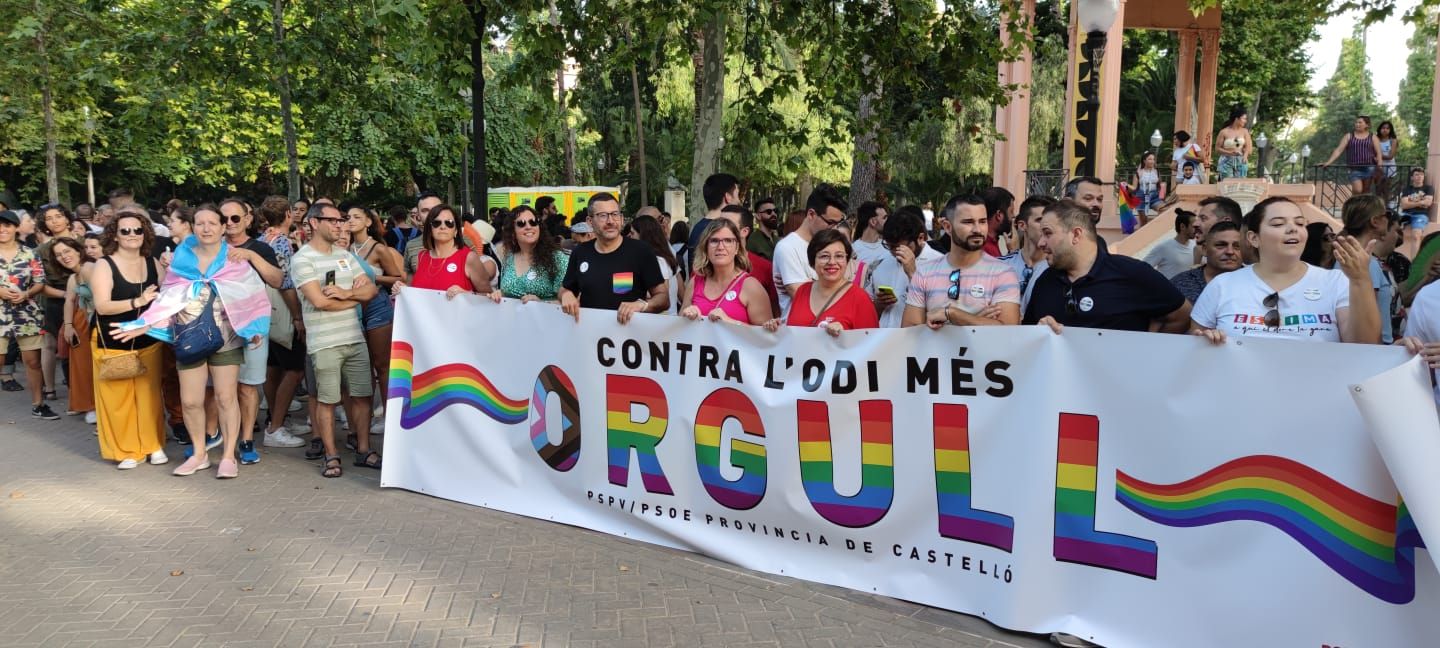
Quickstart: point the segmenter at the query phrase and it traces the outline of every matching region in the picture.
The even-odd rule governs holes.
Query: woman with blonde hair
[[[770,320],[772,316],[769,297],[759,280],[749,273],[750,265],[739,226],[727,218],[710,219],[706,230],[697,243],[694,272],[685,291],[681,315],[693,321],[705,317],[711,321],[758,325]]]

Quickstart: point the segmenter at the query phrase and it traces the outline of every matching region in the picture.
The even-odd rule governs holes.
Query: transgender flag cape
[[[248,263],[228,261],[229,246],[222,240],[219,253],[202,274],[195,250],[199,243],[193,234],[178,246],[157,298],[138,319],[122,324],[120,330],[132,330],[149,325],[148,335],[168,343],[172,341],[170,326],[172,317],[198,296],[202,285],[209,284],[218,294],[218,300],[238,336],[247,341],[257,335],[268,336],[271,308],[263,281]]]

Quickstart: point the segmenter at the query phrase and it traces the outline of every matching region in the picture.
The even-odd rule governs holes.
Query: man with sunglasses
[[[773,198],[763,198],[755,203],[754,213],[756,222],[756,227],[752,229],[750,234],[746,239],[747,250],[768,260],[774,259],[775,239],[780,226],[778,210]]]
[[[272,247],[266,243],[250,236],[253,214],[249,206],[240,197],[231,197],[222,202],[220,208],[225,239],[230,247],[229,259],[248,262],[266,285],[275,290],[293,289],[293,285],[287,285],[287,278]],[[256,347],[244,345],[244,358],[238,378],[237,399],[241,409],[240,440],[238,446],[240,462],[249,466],[261,461],[253,442],[255,424],[258,417],[260,398],[267,376],[269,346],[268,341]],[[304,442],[283,430],[265,434],[263,446],[292,448],[304,446]]]
[[[818,232],[833,228],[845,221],[849,206],[833,185],[822,183],[814,188],[806,202],[806,216],[797,229],[784,237],[775,246],[773,264],[773,280],[776,287],[780,310],[779,317],[783,319],[788,316],[791,300],[801,286],[817,279],[807,253],[810,239]]]
[[[974,195],[957,195],[949,200],[940,215],[949,221],[953,240],[950,252],[940,259],[923,264],[910,279],[901,326],[908,327],[925,324],[935,331],[948,324],[967,326],[992,325],[1014,325],[1019,323],[1021,294],[1018,279],[1008,265],[985,253],[990,216],[984,199]]]
[[[654,251],[643,242],[620,235],[625,220],[617,199],[606,191],[593,195],[589,202],[589,221],[597,230],[596,240],[576,246],[570,258],[560,292],[561,309],[578,321],[582,307],[617,311],[617,320],[625,325],[636,312],[665,313],[671,303]]]
[[[1028,234],[1038,234],[1037,245],[1048,253],[1050,267],[1034,280],[1035,285],[1024,315],[1024,324],[1046,324],[1058,333],[1066,326],[1119,330],[1182,333],[1188,332],[1191,304],[1165,277],[1140,260],[1111,254],[1099,242],[1090,208],[1073,200],[1065,199],[1046,209]]]

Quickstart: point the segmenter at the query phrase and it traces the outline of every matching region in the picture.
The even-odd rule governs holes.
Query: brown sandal
[[[343,472],[341,467],[343,462],[340,456],[325,456],[324,464],[321,475],[326,478],[337,478],[341,476]]]

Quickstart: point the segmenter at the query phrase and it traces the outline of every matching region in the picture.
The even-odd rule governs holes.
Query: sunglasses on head
[[[117,234],[124,236],[138,236],[143,235],[144,231],[142,228],[117,228]]]

